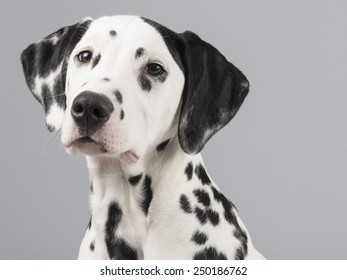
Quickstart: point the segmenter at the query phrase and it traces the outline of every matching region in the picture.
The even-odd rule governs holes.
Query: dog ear
[[[181,110],[179,122],[178,133],[179,142],[183,150],[189,154],[195,154],[200,152],[208,140],[220,129],[224,126],[235,116],[241,105],[249,90],[249,82],[242,72],[229,62],[226,59],[217,49],[201,39],[195,34],[189,31],[179,34],[180,42],[178,46],[185,77],[185,83],[183,92]]]
[[[28,46],[21,54],[21,61],[27,85],[34,96],[42,105],[46,115],[46,122],[47,128],[51,131],[60,130],[66,107],[65,85],[67,65],[69,57],[73,49],[85,33],[92,19],[88,18],[80,22],[73,25],[64,27],[53,33],[41,40]]]

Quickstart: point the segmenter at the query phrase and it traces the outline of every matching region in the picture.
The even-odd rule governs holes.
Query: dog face
[[[163,139],[172,125],[179,104],[184,83],[184,77],[182,72],[176,64],[160,34],[151,26],[139,18],[129,17],[117,17],[113,18],[102,18],[92,22],[83,37],[74,48],[69,58],[66,79],[66,111],[72,114],[65,114],[62,126],[62,142],[67,149],[76,148],[86,153],[100,152],[118,155],[124,154],[131,162],[135,162],[144,154],[148,147]]]
[[[176,135],[183,150],[191,154],[198,153],[212,135],[232,119],[238,110],[248,92],[249,84],[244,75],[213,47],[189,31],[178,34],[150,20],[132,16],[102,17],[96,20],[86,19],[74,25],[63,28],[32,45],[23,51],[21,58],[27,83],[34,95],[43,106],[46,114],[46,124],[51,131],[62,128],[62,142],[68,151],[73,152],[77,150],[90,155],[125,157],[129,163],[136,163],[150,147],[154,147],[163,141]]]

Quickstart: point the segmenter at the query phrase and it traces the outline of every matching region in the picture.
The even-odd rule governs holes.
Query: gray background
[[[219,49],[231,61],[243,71],[251,82],[251,91],[240,111],[233,121],[209,142],[203,152],[206,165],[211,176],[237,206],[257,248],[269,259],[347,259],[346,187],[347,147],[347,68],[347,6],[346,1],[146,1],[58,1],[1,1],[0,8],[1,53],[0,152],[0,259],[76,259],[80,242],[89,218],[88,201],[89,182],[84,156],[68,156],[60,144],[59,134],[51,134],[45,129],[42,109],[26,87],[19,60],[20,53],[26,46],[65,25],[74,23],[86,16],[98,17],[103,15],[132,14],[142,15],[157,21],[176,31],[192,30]]]

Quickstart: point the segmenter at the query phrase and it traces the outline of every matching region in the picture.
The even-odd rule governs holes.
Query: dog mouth
[[[92,155],[102,153],[107,153],[107,150],[105,146],[102,142],[97,141],[91,138],[91,137],[86,136],[78,139],[77,139],[71,143],[68,147],[69,148],[73,147],[78,149],[81,152],[88,155]]]
[[[78,151],[87,155],[92,155],[90,156],[101,154],[111,153],[113,152],[108,150],[105,144],[92,138],[87,136],[84,136],[70,142],[69,144],[65,146],[67,149],[69,153],[74,154],[78,149]],[[121,153],[120,155],[124,157],[130,164],[134,164],[138,162],[140,158],[140,156],[132,150],[128,150],[126,151]]]

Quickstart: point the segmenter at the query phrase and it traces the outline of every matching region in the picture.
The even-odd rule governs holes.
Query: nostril
[[[92,111],[92,116],[98,119],[101,119],[107,117],[107,113],[101,108],[94,108]]]
[[[84,109],[83,105],[82,104],[77,102],[78,103],[73,104],[73,105],[72,109],[74,113],[80,114],[83,113]]]

